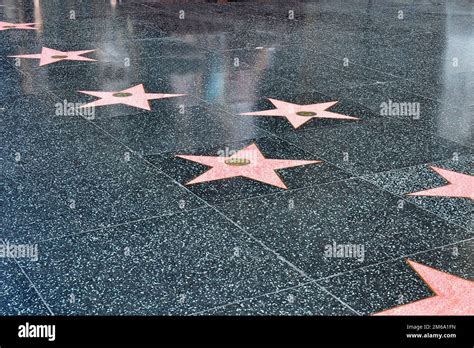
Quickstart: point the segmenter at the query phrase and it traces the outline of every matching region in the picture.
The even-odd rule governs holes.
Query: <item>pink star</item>
[[[208,171],[188,182],[187,185],[236,177],[244,177],[248,178],[284,189],[288,189],[275,170],[310,164],[320,163],[322,161],[306,160],[266,159],[255,144],[252,144],[228,157],[218,156],[205,156],[177,155],[177,157],[192,161],[211,167]]]
[[[12,23],[0,21],[0,31],[8,30],[10,29],[29,30],[36,30],[38,29],[30,26],[34,25],[38,23]]]
[[[449,182],[447,185],[436,188],[429,189],[407,194],[413,196],[443,196],[448,197],[469,198],[474,201],[474,176],[464,174],[436,167],[430,166],[430,168],[436,172],[444,178]]]
[[[276,109],[261,111],[241,113],[241,115],[258,116],[265,116],[286,117],[293,127],[297,128],[304,124],[313,118],[326,118],[337,119],[358,120],[358,118],[344,115],[332,112],[326,110],[335,105],[338,101],[329,102],[304,105],[295,104],[268,98],[272,102]]]
[[[372,315],[470,315],[474,315],[474,282],[449,274],[415,262],[408,260],[409,264],[413,269],[423,280],[435,294],[434,296],[419,300],[377,313]]]
[[[65,60],[74,61],[97,61],[91,58],[83,57],[81,55],[95,51],[96,50],[70,51],[60,51],[44,47],[43,46],[41,54],[16,55],[10,56],[11,57],[25,58],[32,59],[40,59],[40,66],[41,66]]]
[[[85,107],[109,105],[116,104],[123,104],[147,110],[151,110],[148,100],[167,98],[185,96],[185,94],[172,94],[150,93],[145,92],[143,84],[140,84],[133,87],[121,91],[111,92],[80,91],[78,92],[102,98],[100,99],[82,106],[80,107]]]

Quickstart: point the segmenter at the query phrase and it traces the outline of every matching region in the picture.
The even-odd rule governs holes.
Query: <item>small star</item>
[[[436,172],[448,181],[447,185],[436,188],[429,189],[412,193],[406,194],[412,196],[443,196],[447,197],[468,198],[474,201],[474,176],[469,175],[456,172],[449,170],[431,166],[429,167]]]
[[[12,29],[25,30],[37,30],[37,28],[31,26],[36,24],[38,23],[12,23],[0,21],[0,31],[8,30]]]
[[[16,55],[10,56],[9,57],[25,58],[30,59],[40,59],[40,66],[41,66],[65,60],[72,61],[95,61],[97,60],[86,57],[81,56],[87,53],[93,52],[96,50],[70,51],[60,51],[44,47],[43,46],[41,54]]]
[[[145,92],[143,84],[140,84],[133,87],[120,91],[111,92],[95,91],[79,91],[79,92],[97,97],[102,99],[80,106],[83,107],[100,106],[118,104],[123,104],[147,110],[151,110],[148,100],[167,98],[185,96],[185,94],[172,94],[150,93]]]
[[[288,189],[275,170],[318,163],[322,161],[306,160],[266,159],[255,144],[252,144],[228,157],[218,156],[209,156],[178,155],[175,156],[211,167],[212,168],[207,171],[185,184],[187,185],[237,177],[244,177],[284,189]]]
[[[419,300],[390,309],[373,314],[374,315],[470,315],[474,315],[474,282],[461,278],[409,260],[406,260],[413,269],[423,280],[435,294],[434,296]]]
[[[314,118],[344,119],[345,120],[358,120],[358,118],[327,111],[330,107],[334,106],[338,101],[303,105],[295,104],[274,99],[268,98],[277,109],[242,113],[239,115],[257,116],[286,117],[295,129],[299,127]]]

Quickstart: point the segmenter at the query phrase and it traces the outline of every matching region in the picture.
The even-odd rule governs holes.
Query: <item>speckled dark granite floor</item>
[[[204,1],[6,0],[0,2],[0,113],[2,120],[3,226],[0,237],[0,315],[36,314],[337,315],[368,315],[434,296],[428,281],[407,264],[406,259],[467,280],[473,280],[473,160],[474,12],[471,1],[298,1],[226,2]],[[52,62],[10,56],[40,54],[45,47],[62,52],[48,55]],[[133,104],[125,90],[142,84],[145,93],[181,95],[167,98],[132,93]],[[215,156],[214,168],[180,156]],[[234,163],[228,158],[250,146],[250,155]],[[81,50],[96,50],[80,55],[94,60],[62,60]],[[80,91],[122,93],[104,99]],[[322,118],[326,112],[354,117],[358,120]],[[20,23],[36,23],[31,31],[13,27]],[[442,187],[435,197],[416,194]],[[316,111],[314,104],[338,102]],[[245,171],[254,163],[261,166],[251,174]],[[277,169],[271,159],[285,160]],[[303,165],[291,161],[319,161]],[[86,103],[94,103],[93,108],[79,108]]]

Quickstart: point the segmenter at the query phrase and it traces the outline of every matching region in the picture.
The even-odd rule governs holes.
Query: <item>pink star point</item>
[[[38,30],[38,28],[32,26],[38,24],[36,23],[12,23],[0,21],[0,31],[15,29],[20,30]]]
[[[100,98],[100,99],[81,106],[82,108],[118,104],[122,104],[150,111],[151,109],[149,102],[149,100],[168,98],[174,97],[185,96],[185,94],[174,94],[152,93],[146,93],[143,84],[140,84],[124,90],[108,92],[100,91],[77,91],[80,93],[86,94]]]
[[[332,112],[327,110],[339,102],[335,101],[320,103],[304,105],[295,104],[270,98],[267,99],[277,108],[269,110],[250,112],[240,113],[240,115],[253,116],[284,117],[290,122],[295,129],[298,128],[312,119],[315,118],[341,119],[346,120],[358,120],[359,118],[344,115]]]
[[[471,300],[474,298],[474,282],[452,275],[413,261],[407,260],[408,263],[419,276],[430,288],[435,294],[434,296],[419,300],[390,309],[373,314],[374,315],[464,315],[474,315],[474,301]]]
[[[40,66],[54,63],[65,60],[72,61],[96,61],[95,59],[84,57],[81,55],[96,51],[95,49],[91,50],[71,51],[62,51],[51,49],[52,48],[43,47],[40,54],[14,55],[8,57],[24,58],[29,59],[40,59]]]
[[[237,177],[245,177],[253,180],[284,189],[288,188],[275,170],[318,163],[322,161],[308,160],[299,160],[271,159],[265,158],[259,149],[256,144],[252,144],[228,157],[220,156],[205,156],[183,155],[176,155],[176,157],[202,164],[211,167],[210,169],[185,184],[188,185]]]
[[[429,167],[441,176],[448,181],[448,184],[440,187],[424,190],[406,194],[412,196],[440,196],[458,198],[468,198],[474,201],[474,176],[468,175],[445,169],[432,166]]]

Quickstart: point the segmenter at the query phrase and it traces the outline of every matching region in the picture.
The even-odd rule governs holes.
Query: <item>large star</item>
[[[239,115],[260,116],[285,117],[292,124],[294,128],[297,128],[314,118],[327,118],[334,119],[357,120],[359,118],[344,115],[328,111],[327,110],[339,101],[336,101],[304,105],[295,104],[274,99],[268,98],[277,109],[242,113]]]
[[[0,21],[0,31],[8,30],[12,29],[27,30],[37,30],[37,28],[31,26],[36,24],[38,23],[12,23]]]
[[[432,166],[429,167],[436,172],[444,178],[449,182],[447,185],[436,188],[429,189],[412,193],[406,194],[412,196],[442,196],[449,197],[468,198],[474,201],[474,176],[469,175],[456,172]]]
[[[284,189],[288,189],[275,170],[292,167],[318,163],[322,161],[306,160],[266,159],[256,145],[252,144],[228,157],[220,156],[209,156],[177,155],[177,157],[196,162],[212,168],[185,184],[187,185],[236,177],[244,177],[248,178]]]
[[[86,57],[81,56],[87,53],[93,52],[96,50],[68,51],[62,51],[51,49],[52,48],[43,47],[40,54],[16,55],[8,56],[11,57],[23,58],[32,59],[40,59],[40,66],[41,66],[65,60],[72,61],[95,61],[97,60]]]
[[[419,300],[377,313],[372,315],[474,315],[474,282],[458,277],[412,261],[408,260],[409,264],[413,269],[423,280],[435,294],[434,296]]]
[[[101,98],[101,99],[95,101],[81,106],[82,108],[94,106],[99,106],[117,104],[123,104],[147,110],[151,110],[148,100],[167,98],[183,96],[186,94],[173,94],[151,93],[146,93],[143,84],[140,84],[124,90],[112,92],[80,91],[78,92]]]

